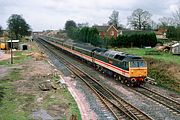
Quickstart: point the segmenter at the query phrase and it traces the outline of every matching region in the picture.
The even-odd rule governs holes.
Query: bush
[[[128,35],[121,35],[117,37],[117,42],[111,42],[111,45],[114,47],[140,47],[149,46],[153,47],[157,44],[157,40],[155,34],[153,33],[136,33],[132,34],[127,36]]]
[[[67,32],[68,37],[72,38],[72,39],[80,41],[87,43],[91,43],[91,44],[96,46],[100,45],[100,39],[98,30],[95,28],[84,27],[81,29],[74,27],[70,27]]]

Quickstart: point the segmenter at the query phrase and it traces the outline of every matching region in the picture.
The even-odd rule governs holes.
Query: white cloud
[[[178,11],[178,5],[172,4],[172,6],[171,4],[169,8],[171,12],[176,12],[177,9]]]
[[[119,11],[119,18],[121,23],[125,25],[127,20],[127,16],[131,15],[132,11],[138,8],[141,8],[148,11],[154,15],[155,16],[151,17],[157,21],[159,17],[166,16],[171,16],[176,4],[180,1],[178,0],[173,0],[169,1],[163,0],[155,0],[157,1],[151,0],[107,0],[0,0],[0,25],[2,25],[4,29],[5,28],[7,27],[6,22],[8,18],[11,14],[22,14],[28,24],[30,24],[33,30],[55,29],[59,29],[64,27],[65,22],[70,19],[71,19],[78,23],[83,22],[87,22],[91,24],[89,25],[96,24],[100,24],[107,23],[108,19],[114,9]]]

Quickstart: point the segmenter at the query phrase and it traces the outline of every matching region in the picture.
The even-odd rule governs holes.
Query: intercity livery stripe
[[[104,67],[115,72],[124,76],[129,77],[129,72],[121,69],[117,67],[110,64],[109,64],[97,59],[95,59],[95,63]]]
[[[115,72],[124,76],[129,77],[129,71],[124,70],[113,65],[97,59],[94,59],[94,61],[95,63],[100,65],[106,68]],[[47,41],[48,42],[56,46],[68,51],[69,52],[85,59],[86,60],[91,61],[89,62],[93,62],[92,58],[93,59],[92,57],[91,57],[76,51],[65,47],[61,45],[59,45],[55,43]]]

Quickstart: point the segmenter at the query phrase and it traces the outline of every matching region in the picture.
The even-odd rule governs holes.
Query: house
[[[116,39],[118,35],[118,31],[113,25],[109,26],[101,26],[95,25],[97,26],[92,26],[94,27],[98,30],[101,38],[104,39],[102,38],[107,37],[109,40],[112,36],[113,37]]]
[[[167,39],[166,35],[167,31],[167,29],[163,28],[159,28],[159,29],[155,31],[156,37],[158,39]]]

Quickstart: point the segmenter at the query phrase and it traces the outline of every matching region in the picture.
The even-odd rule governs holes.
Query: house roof
[[[158,35],[164,35],[164,32],[159,31],[155,31],[155,34]]]
[[[92,26],[94,27],[100,32],[107,31],[110,26],[102,26],[94,25],[96,26]]]
[[[19,40],[12,40],[12,42],[19,42]],[[11,42],[11,40],[10,40],[6,42]]]
[[[167,32],[167,29],[164,28],[160,28],[154,32],[156,33],[154,34],[159,35],[165,35],[163,34]]]
[[[113,25],[109,26],[109,28],[107,30],[108,32],[110,28],[114,28],[118,33],[118,29],[117,31],[116,27],[113,26],[115,25]]]
[[[110,30],[111,27],[112,29],[112,27],[118,32],[117,28],[112,25],[110,26],[102,26],[101,26],[96,25],[92,27],[95,27],[99,32],[103,32],[106,31],[106,32]]]
[[[180,46],[180,43],[177,43],[173,45],[171,46],[174,47]]]

